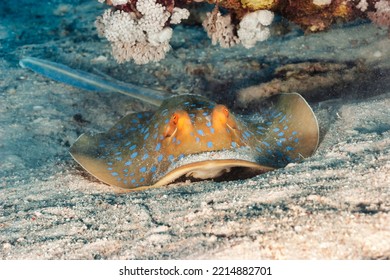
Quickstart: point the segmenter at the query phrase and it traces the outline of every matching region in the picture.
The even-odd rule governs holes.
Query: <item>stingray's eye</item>
[[[179,119],[179,115],[176,113],[174,113],[171,118],[170,121],[170,123],[174,124],[172,125],[177,125]]]
[[[234,119],[231,115],[227,107],[223,105],[216,105],[213,110],[212,115],[212,122],[214,129],[219,130],[225,131],[225,129],[234,130],[238,127],[237,126],[236,123]]]
[[[228,108],[225,107],[227,106],[221,105],[216,105],[213,110],[212,113],[212,122],[214,126],[218,129],[219,128],[226,127],[226,125],[228,122],[229,116],[230,114]]]
[[[175,112],[176,113],[173,113],[168,123],[165,128],[164,133],[164,137],[169,137],[173,135],[176,131],[178,122],[179,120],[179,114]]]
[[[227,119],[229,116],[229,111],[225,106],[222,110],[222,112],[226,117]]]
[[[182,132],[182,133],[187,131],[191,129],[192,125],[189,117],[187,112],[183,111],[178,111],[174,113],[173,113],[168,123],[165,128],[164,133],[164,137],[170,137],[177,133],[178,130]]]

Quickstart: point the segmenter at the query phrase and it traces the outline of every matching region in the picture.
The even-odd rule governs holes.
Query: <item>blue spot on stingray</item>
[[[277,135],[280,137],[284,135],[284,132],[281,132]]]
[[[158,134],[156,132],[153,137],[153,139],[157,139]]]
[[[114,164],[111,162],[106,163],[111,166],[112,165]]]
[[[117,180],[119,183],[122,179],[118,177]]]
[[[134,150],[137,146],[136,145],[132,145],[129,149],[130,150]]]
[[[207,127],[211,127],[212,123],[211,125],[211,122],[207,122],[206,125]]]
[[[177,145],[180,145],[181,143],[181,141],[179,140],[177,140]]]
[[[116,176],[120,175],[116,172],[112,172],[111,175]]]
[[[128,173],[128,169],[124,169],[123,171],[124,173]]]
[[[273,117],[275,118],[279,117],[282,113],[283,112],[278,112],[275,116],[275,113],[273,113]]]
[[[103,143],[99,144],[100,149],[101,148],[105,148],[103,147],[107,146]]]
[[[163,158],[163,155],[160,154],[157,159],[159,163],[160,162],[161,162]]]
[[[136,174],[134,172],[129,175],[132,177]]]
[[[237,147],[237,143],[233,141],[232,140],[231,145],[234,149],[235,148]]]
[[[286,115],[284,115],[279,121],[279,123],[283,123],[281,122],[285,121],[286,117]]]
[[[257,126],[257,129],[260,130],[265,130],[265,128],[261,126]]]
[[[143,117],[142,113],[138,113],[137,116],[139,119],[142,119]]]
[[[144,136],[144,140],[147,140],[149,136],[149,133],[148,133]]]
[[[293,131],[292,134],[292,135],[296,135],[298,132],[297,131]]]
[[[212,127],[210,127],[210,131],[213,135],[215,131],[216,130]]]
[[[300,142],[299,141],[299,138],[295,138],[294,141],[296,143]]]
[[[142,157],[142,160],[146,160],[149,156],[147,153],[143,155],[145,156]]]
[[[204,134],[203,129],[202,131],[201,129],[197,131],[199,135],[204,136],[206,135]]]
[[[262,153],[262,149],[260,147],[256,147],[256,150],[260,153]]]
[[[166,124],[170,123],[169,122],[169,119],[167,119],[163,122]]]
[[[181,154],[178,156],[178,160],[180,160],[184,158],[184,154]]]
[[[107,168],[107,170],[112,171],[113,169],[114,168],[111,167]]]
[[[176,137],[173,137],[172,139],[172,143],[175,143],[176,141]]]
[[[130,122],[134,123],[138,123],[138,119],[132,119],[132,121]]]
[[[268,147],[271,145],[267,142],[263,141],[261,142]]]
[[[156,166],[151,166],[153,167],[149,170],[153,173],[155,173],[157,169]]]
[[[157,127],[158,129],[159,123],[156,123],[154,126],[155,130]]]
[[[208,116],[210,114],[207,112],[203,112],[203,116]]]
[[[289,129],[288,128],[287,124],[286,127],[285,125],[283,129],[285,130]]]
[[[277,145],[281,147],[282,146],[282,142],[281,141],[277,141]]]
[[[132,179],[131,182],[132,183],[134,184],[136,181],[135,179]]]
[[[139,154],[136,152],[135,152],[129,157],[134,158]]]
[[[172,162],[174,160],[174,156],[173,155],[169,155],[168,158],[168,160]]]
[[[122,157],[116,157],[117,162],[118,161],[122,161]]]
[[[201,138],[197,137],[195,138],[196,142],[200,142],[200,139]]]
[[[129,146],[131,143],[131,141],[129,141],[125,144],[123,145],[125,146]]]
[[[142,169],[141,167],[139,171],[143,173],[145,173],[147,169],[146,167],[142,167]]]
[[[127,161],[125,164],[127,166],[129,166],[133,163],[131,161]]]
[[[207,144],[208,148],[212,148],[213,146],[212,140],[211,142],[210,140]]]
[[[266,125],[271,126],[272,124],[272,122],[268,121],[270,122],[266,122]]]
[[[145,179],[143,177],[140,179],[140,183],[144,182]]]
[[[288,151],[292,151],[295,149],[293,147],[289,146],[287,146],[286,149]]]
[[[161,143],[157,143],[155,150],[155,151],[159,151],[161,147]]]
[[[279,130],[279,128],[274,128],[273,130],[274,132],[278,132]]]

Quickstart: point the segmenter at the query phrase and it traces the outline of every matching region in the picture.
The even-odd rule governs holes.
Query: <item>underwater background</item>
[[[108,7],[96,1],[0,1],[0,259],[243,259],[390,259],[390,42],[388,31],[364,19],[333,25],[328,30],[317,33],[306,33],[298,26],[277,16],[270,28],[271,37],[249,49],[239,45],[226,49],[213,44],[196,18],[173,27],[170,50],[162,60],[142,65],[129,62],[118,64],[112,55],[109,42],[99,36],[93,22]],[[189,182],[145,191],[119,194],[117,189],[101,183],[82,170],[69,154],[69,148],[81,133],[106,131],[126,114],[152,109],[148,105],[117,93],[97,93],[80,90],[45,78],[19,66],[19,60],[27,56],[41,58],[126,82],[175,94],[199,94],[226,105],[235,112],[249,114],[259,110],[258,100],[275,92],[300,92],[312,107],[318,119],[320,128],[320,143],[316,154],[302,162],[245,180]],[[192,7],[191,12],[199,17],[214,6],[200,5]]]

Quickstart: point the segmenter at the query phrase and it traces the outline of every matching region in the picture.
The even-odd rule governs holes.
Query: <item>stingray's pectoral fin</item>
[[[110,185],[117,185],[113,178],[109,174],[109,170],[107,170],[107,166],[104,161],[104,149],[100,146],[99,142],[99,135],[92,136],[87,134],[82,134],[70,148],[70,153],[75,160],[87,171],[92,175],[102,181]]]
[[[302,96],[296,93],[291,93],[287,94],[281,94],[275,97],[275,106],[265,123],[257,127],[257,145],[256,149],[258,153],[258,162],[275,167],[282,167],[292,162],[298,162],[312,155],[317,148],[319,141],[319,127],[314,113],[309,105]]]

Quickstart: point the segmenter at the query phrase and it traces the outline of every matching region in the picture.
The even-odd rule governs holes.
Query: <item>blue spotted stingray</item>
[[[301,161],[315,152],[319,139],[319,131],[316,117],[307,102],[298,93],[281,94],[276,97],[271,108],[259,118],[249,118],[233,114],[227,107],[197,95],[181,95],[169,97],[160,92],[106,79],[48,61],[32,58],[21,59],[20,64],[48,77],[85,89],[97,91],[118,91],[157,106],[158,110],[131,114],[124,117],[107,132],[94,135],[84,134],[79,137],[70,149],[71,156],[88,172],[105,183],[127,189],[141,189],[166,185],[179,180],[198,180],[228,177],[233,174],[233,178],[261,174],[285,166],[290,163]]]

